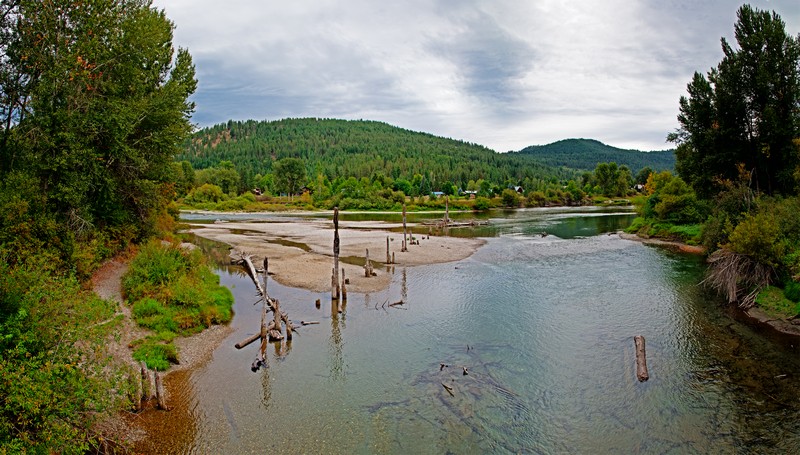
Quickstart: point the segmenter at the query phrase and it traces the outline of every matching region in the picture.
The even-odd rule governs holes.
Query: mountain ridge
[[[674,171],[675,163],[674,149],[655,151],[644,151],[633,149],[624,149],[608,145],[596,139],[578,138],[569,138],[542,145],[531,145],[513,153],[528,157],[548,166],[561,167],[583,170],[593,170],[599,162],[615,162],[620,165],[627,165],[634,174],[644,167],[649,167],[656,171]]]

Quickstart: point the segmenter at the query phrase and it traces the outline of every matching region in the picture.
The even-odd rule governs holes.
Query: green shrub
[[[489,209],[491,205],[491,203],[489,199],[485,197],[477,197],[474,202],[474,210],[480,211],[484,211]]]
[[[133,354],[133,358],[138,361],[144,362],[149,369],[160,371],[164,371],[168,369],[171,364],[178,364],[177,350],[174,345],[170,343],[165,344],[156,337],[146,339],[136,347]]]
[[[785,284],[784,290],[784,294],[786,298],[796,303],[800,302],[800,283],[794,281],[790,281]]]
[[[177,353],[172,341],[176,335],[189,335],[198,332],[211,325],[231,321],[233,298],[230,290],[220,285],[218,276],[212,272],[199,251],[187,251],[173,245],[164,245],[160,242],[152,242],[145,246],[131,263],[129,270],[123,277],[123,293],[132,303],[132,315],[140,326],[153,330],[158,334],[136,342],[134,358],[147,363],[150,368],[163,370],[168,368],[170,362],[177,363]]]

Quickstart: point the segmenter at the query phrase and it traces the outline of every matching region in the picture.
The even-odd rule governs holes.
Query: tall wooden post
[[[338,207],[334,207],[333,221],[334,225],[334,233],[333,250],[334,258],[332,282],[332,292],[331,296],[333,300],[338,300],[340,295],[338,269],[339,271],[339,261],[340,241],[338,231]]]
[[[449,195],[447,195],[446,197],[445,195],[446,209],[444,221],[446,227],[450,222],[449,215]]]
[[[390,242],[388,235],[386,238],[386,263],[389,264],[391,263],[390,250],[389,242]]]
[[[404,202],[403,207],[403,239],[401,247],[401,252],[406,252],[407,250],[407,237],[406,216],[406,207]]]
[[[365,269],[365,277],[371,277],[372,275],[372,266],[369,257],[369,251],[370,250],[366,249],[366,257],[364,269]]]
[[[264,272],[263,281],[264,282],[263,286],[265,294],[266,294],[267,290],[268,272],[268,259],[269,258],[265,257],[263,263],[263,274]]]

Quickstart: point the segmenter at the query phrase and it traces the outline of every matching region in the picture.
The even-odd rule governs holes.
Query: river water
[[[256,331],[260,315],[251,281],[232,268],[220,268],[221,281],[233,290],[236,300],[232,334],[199,369],[170,376],[170,389],[182,391],[173,400],[174,410],[143,415],[147,427],[161,429],[161,435],[146,442],[139,450],[168,453],[599,453],[800,453],[800,362],[793,341],[772,337],[734,319],[735,314],[700,286],[704,266],[701,258],[677,254],[608,234],[630,222],[631,214],[535,210],[490,215],[490,224],[476,233],[489,238],[487,244],[467,260],[447,264],[378,270],[393,275],[390,289],[376,294],[350,294],[344,313],[331,312],[330,295],[289,288],[270,281],[269,294],[278,299],[294,321],[320,321],[302,328],[292,343],[270,347],[267,368],[254,373],[249,369],[258,349],[255,344],[238,351],[232,345]],[[633,336],[646,337],[650,380],[641,384],[636,380]],[[453,235],[476,235],[475,230],[449,233]],[[402,299],[405,305],[391,307],[387,304]]]

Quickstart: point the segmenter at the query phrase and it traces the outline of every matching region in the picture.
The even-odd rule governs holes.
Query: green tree
[[[617,195],[619,170],[617,165],[614,161],[610,163],[598,163],[594,171],[594,179],[599,187],[603,195],[612,197]]]
[[[221,161],[218,166],[198,171],[196,179],[199,184],[210,184],[220,187],[225,194],[235,196],[240,186],[240,174],[234,168],[232,162],[228,161]]]
[[[273,167],[274,184],[277,190],[281,192],[285,192],[289,194],[290,198],[300,189],[306,178],[306,171],[305,166],[302,160],[295,158],[285,158],[276,162]]]
[[[521,197],[517,192],[512,189],[507,188],[503,190],[501,196],[502,202],[505,207],[519,207]]]
[[[687,87],[688,95],[680,98],[679,129],[667,137],[678,145],[676,152],[676,170],[701,196],[709,197],[719,192],[724,181],[735,181],[739,174],[738,165],[751,172],[755,188],[763,192],[788,194],[797,191],[796,174],[800,165],[800,152],[796,140],[800,135],[800,58],[800,38],[789,35],[779,15],[744,5],[738,11],[734,29],[738,49],[734,49],[723,37],[722,48],[725,58],[706,76],[696,73]]]
[[[163,13],[140,0],[102,0],[87,2],[21,0],[17,2],[4,2],[3,45],[0,111],[5,116],[0,157],[2,175],[17,171],[25,172],[36,181],[42,193],[46,194],[48,207],[62,219],[72,235],[81,235],[87,226],[135,225],[143,236],[151,231],[166,202],[160,186],[170,181],[170,163],[191,130],[189,119],[195,105],[187,100],[197,87],[191,57],[185,49],[174,50],[172,43],[173,25]]]
[[[645,185],[647,182],[650,175],[654,172],[653,169],[648,166],[646,166],[639,171],[636,175],[634,180],[636,184]]]

